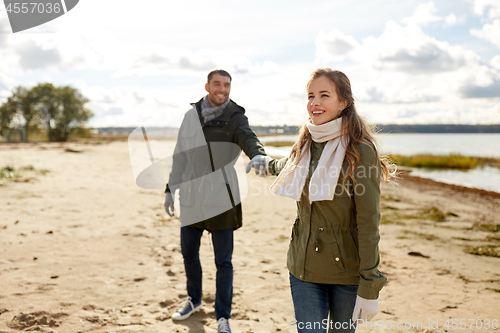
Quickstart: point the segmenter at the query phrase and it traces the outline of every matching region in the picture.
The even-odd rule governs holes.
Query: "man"
[[[242,212],[235,173],[228,167],[240,153],[241,148],[251,160],[247,168],[247,173],[253,165],[257,174],[266,175],[268,162],[270,158],[266,156],[263,146],[249,126],[244,108],[229,99],[232,78],[229,73],[223,70],[214,70],[208,74],[208,79],[205,88],[209,94],[193,105],[193,109],[187,112],[180,129],[168,184],[165,193],[164,207],[170,216],[174,216],[174,191],[180,189],[181,248],[186,274],[188,299],[171,318],[175,320],[183,320],[202,307],[202,271],[199,258],[200,239],[205,229],[211,233],[217,271],[216,276],[216,287],[215,310],[218,323],[218,332],[231,333],[228,321],[230,317],[233,290],[232,286],[233,278],[232,256],[233,248],[233,231],[242,226]]]

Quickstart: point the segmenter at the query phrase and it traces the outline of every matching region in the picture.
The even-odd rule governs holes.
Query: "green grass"
[[[463,275],[460,274],[458,277],[465,282],[476,282],[472,280],[471,280]]]
[[[500,241],[500,235],[488,235],[485,240],[486,241]]]
[[[442,211],[437,208],[433,206],[425,209],[421,209],[422,217],[436,222],[444,222],[445,220],[445,215]]]
[[[14,167],[10,166],[7,166],[0,168],[0,180],[3,179],[13,179],[18,178],[19,174],[16,171]]]
[[[36,173],[40,175],[45,175],[51,171],[47,169],[39,169],[35,171],[37,172]]]
[[[465,241],[469,242],[474,240],[473,239],[461,237],[452,237],[452,239],[461,240],[461,241]]]
[[[0,168],[0,186],[4,186],[6,182],[30,182],[37,179],[36,178],[29,176],[34,174],[39,175],[44,175],[51,171],[45,169],[41,169],[37,170],[31,165],[16,168],[12,166],[8,165]]]
[[[430,234],[416,232],[409,230],[402,230],[402,233],[408,235],[414,235],[427,240],[432,241],[436,240],[440,240],[442,239],[434,235]]]
[[[280,242],[287,241],[291,238],[289,237],[284,235],[280,235],[275,239]]]
[[[405,223],[398,220],[398,216],[389,215],[385,215],[385,214],[381,216],[380,223],[382,225],[387,225],[391,224],[400,225],[406,225]]]
[[[28,166],[21,167],[20,170],[27,171],[34,171],[35,169],[32,165],[28,165]]]
[[[495,292],[500,293],[500,289],[490,288],[485,288],[488,290],[494,291]]]
[[[382,201],[395,202],[400,202],[400,200],[392,197],[388,195],[381,195],[381,197]]]
[[[464,170],[476,168],[479,163],[479,158],[475,157],[469,157],[453,154],[443,156],[427,155],[415,155],[411,156],[397,155],[390,155],[390,157],[397,165],[409,167],[443,168],[460,169],[464,169]]]
[[[402,213],[403,211],[393,207],[382,205],[381,207],[383,211],[380,221],[381,225],[385,224],[389,224],[406,225],[405,220],[430,220],[436,222],[444,222],[446,215],[440,210],[434,206],[427,208],[418,209],[411,212]]]
[[[496,245],[483,245],[485,246],[473,247],[467,247],[465,250],[466,253],[470,253],[470,254],[483,256],[500,257],[500,248]]]
[[[472,228],[478,230],[490,232],[494,232],[495,233],[500,231],[500,224],[489,224],[485,223],[475,222]]]
[[[381,208],[382,209],[395,210],[399,210],[399,208],[394,207],[386,205],[383,205],[382,203]]]
[[[397,165],[409,167],[441,168],[458,169],[466,170],[475,168],[479,166],[483,166],[488,165],[500,168],[500,159],[491,158],[475,157],[464,156],[457,154],[452,154],[443,156],[429,155],[414,155],[410,156],[400,155],[388,155]]]

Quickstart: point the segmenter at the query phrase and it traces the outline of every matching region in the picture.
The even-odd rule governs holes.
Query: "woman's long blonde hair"
[[[345,109],[341,111],[342,122],[341,135],[347,139],[346,154],[349,165],[349,170],[343,181],[343,187],[346,188],[345,181],[350,177],[355,182],[353,175],[354,169],[359,165],[360,159],[360,154],[357,146],[364,141],[368,141],[375,150],[376,156],[381,162],[381,178],[387,182],[392,178],[396,176],[395,165],[390,162],[388,158],[380,158],[377,149],[376,141],[373,136],[374,130],[362,117],[358,115],[351,89],[350,81],[344,73],[340,71],[327,68],[318,69],[312,73],[307,85],[307,89],[314,79],[323,76],[327,77],[335,88],[339,101],[347,101],[348,103]],[[289,157],[293,159],[292,166],[297,166],[302,157],[303,148],[312,142],[312,137],[305,123],[299,130],[299,138],[293,146]]]

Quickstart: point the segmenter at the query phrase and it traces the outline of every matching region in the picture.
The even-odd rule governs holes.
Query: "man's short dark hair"
[[[213,75],[216,74],[217,74],[231,78],[230,79],[230,81],[232,81],[232,77],[231,76],[227,71],[219,69],[218,69],[211,71],[208,75],[207,79],[207,83],[210,83],[210,81]]]

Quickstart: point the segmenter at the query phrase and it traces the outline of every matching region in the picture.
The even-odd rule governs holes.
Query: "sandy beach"
[[[11,165],[17,170],[31,165],[34,170],[21,170],[17,183],[4,178],[0,191],[0,332],[30,331],[71,333],[82,332],[173,332],[210,333],[218,331],[214,310],[215,266],[209,235],[204,234],[200,251],[203,269],[204,308],[186,321],[174,322],[170,317],[186,297],[184,272],[179,242],[179,220],[170,217],[163,211],[163,191],[142,189],[135,185],[129,159],[127,141],[97,144],[69,143],[0,144],[0,168]],[[405,176],[397,185],[382,184],[381,257],[380,269],[389,279],[380,296],[380,311],[371,325],[360,327],[357,332],[474,332],[492,331],[500,325],[500,257],[472,254],[468,252],[500,252],[500,195],[477,192]],[[249,174],[249,194],[243,201],[243,227],[235,232],[233,309],[230,324],[234,333],[297,332],[291,324],[294,318],[286,265],[286,253],[295,211],[295,201],[271,195],[268,189],[274,178],[265,179]]]

